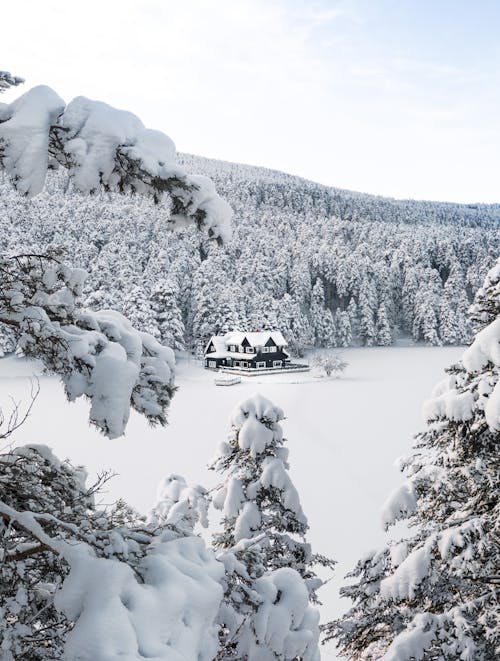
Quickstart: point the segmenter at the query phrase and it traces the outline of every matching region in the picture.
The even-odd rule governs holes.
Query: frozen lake
[[[342,577],[363,553],[381,543],[384,538],[379,513],[387,494],[402,481],[394,463],[395,459],[410,450],[413,434],[422,429],[420,409],[435,383],[443,377],[443,369],[460,358],[463,349],[459,347],[392,347],[344,350],[343,354],[350,365],[341,379],[316,379],[310,373],[243,378],[241,384],[229,387],[215,387],[214,374],[203,370],[195,361],[179,360],[177,382],[179,389],[173,400],[169,427],[153,430],[137,415],[133,414],[125,437],[111,441],[100,436],[87,422],[86,402],[67,403],[61,386],[55,378],[40,377],[41,392],[29,419],[11,440],[16,446],[30,442],[50,445],[59,457],[69,457],[72,463],[86,465],[91,475],[109,467],[119,474],[108,485],[104,500],[109,503],[120,496],[141,511],[147,511],[154,501],[157,482],[168,473],[181,473],[187,480],[211,487],[218,477],[205,468],[218,443],[226,437],[230,412],[237,402],[256,392],[261,393],[283,409],[287,418],[283,424],[290,451],[291,475],[298,489],[311,528],[309,538],[314,550],[339,561],[334,577],[320,593],[323,603],[323,621],[337,617],[347,606],[337,596]],[[37,365],[13,358],[0,359],[0,404],[8,413],[10,396],[25,402],[29,399],[29,377]],[[335,658],[333,651],[324,650],[323,659]]]

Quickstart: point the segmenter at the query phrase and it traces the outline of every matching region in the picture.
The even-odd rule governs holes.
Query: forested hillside
[[[279,172],[181,154],[180,163],[188,169],[211,177],[220,193],[234,209],[234,237],[224,248],[218,247],[193,228],[177,230],[175,241],[165,227],[165,209],[147,199],[104,192],[89,198],[73,191],[64,171],[52,174],[45,192],[32,199],[21,198],[6,180],[0,183],[0,243],[2,252],[35,252],[61,245],[68,261],[89,271],[88,302],[95,308],[117,308],[136,324],[176,349],[201,347],[210,334],[233,329],[281,329],[297,354],[311,346],[386,345],[403,336],[433,344],[459,344],[470,338],[466,312],[472,297],[498,253],[500,205],[471,205],[393,200],[326,187]],[[6,328],[1,330],[0,351],[12,351],[13,344]]]

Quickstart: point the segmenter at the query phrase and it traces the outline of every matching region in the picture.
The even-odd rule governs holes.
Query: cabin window
[[[236,352],[236,347],[235,345],[231,345],[229,350],[231,351],[229,352]]]
[[[241,344],[239,347],[239,351],[240,353],[244,353],[245,351],[244,347]]]
[[[262,348],[262,352],[264,353],[268,353],[269,351],[269,347],[265,346]]]
[[[256,366],[258,367],[256,368],[264,368],[266,367],[266,363],[264,362],[257,362]]]
[[[277,351],[277,347],[275,346],[270,346],[268,351],[272,353]]]
[[[273,361],[273,367],[281,367],[282,365],[282,361]]]
[[[253,351],[254,351],[252,347],[246,347],[246,353],[253,353]]]
[[[208,361],[208,366],[211,368],[215,368],[216,366],[216,361],[212,360]]]

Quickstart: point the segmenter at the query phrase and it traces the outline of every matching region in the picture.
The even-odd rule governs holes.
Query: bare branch
[[[11,412],[6,423],[6,419],[2,410],[0,410],[0,439],[5,439],[12,435],[12,433],[22,426],[29,416],[37,398],[40,392],[40,386],[38,377],[34,375],[30,380],[31,387],[30,398],[30,402],[23,414],[21,410],[21,403],[11,398],[13,404]],[[6,424],[6,427],[3,431],[1,428]]]

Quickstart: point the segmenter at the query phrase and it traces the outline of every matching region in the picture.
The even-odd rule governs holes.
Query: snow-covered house
[[[282,368],[289,363],[289,356],[286,351],[287,343],[280,331],[241,332],[233,331],[221,336],[212,336],[204,351],[204,363],[206,368],[216,369],[220,367],[228,367],[260,369]]]

